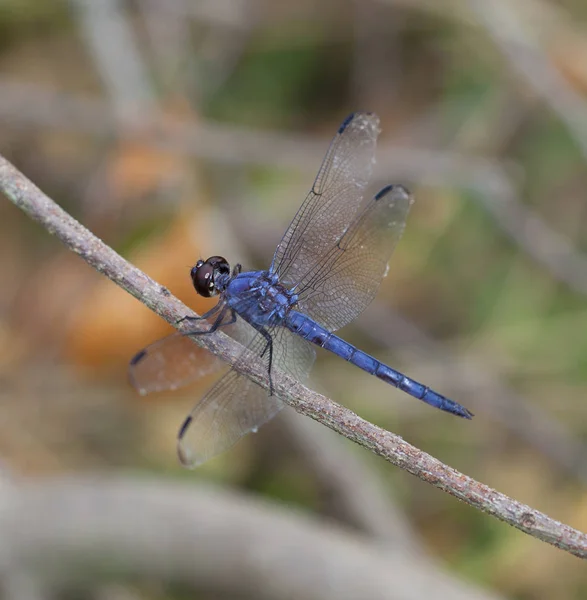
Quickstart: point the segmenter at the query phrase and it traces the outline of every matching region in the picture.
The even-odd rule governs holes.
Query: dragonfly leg
[[[217,312],[224,306],[222,302],[219,302],[207,312],[200,316],[185,316],[181,318],[176,321],[176,325],[181,323],[185,321],[197,321],[206,319],[213,315]]]
[[[236,320],[236,314],[234,310],[227,307],[228,306],[223,306],[222,311],[208,330],[204,331],[200,331],[182,332],[185,336],[200,335],[205,335],[210,334],[215,332],[219,327],[228,325],[234,323]],[[227,314],[230,309],[231,314],[230,320],[225,323],[222,322]]]
[[[269,382],[269,395],[272,396],[274,391],[271,373],[272,373],[273,353],[273,339],[269,333],[263,328],[259,328],[258,330],[263,336],[266,339],[267,343],[261,355],[262,359],[268,350],[269,352],[268,376]]]
[[[233,309],[231,309],[231,316],[230,320],[226,322],[221,325],[223,327],[233,324],[237,321],[237,315],[235,310]]]

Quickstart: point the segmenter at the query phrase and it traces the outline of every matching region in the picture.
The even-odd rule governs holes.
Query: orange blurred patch
[[[550,52],[552,60],[565,77],[574,88],[583,93],[587,93],[587,40],[584,35],[576,34],[570,34],[567,30],[565,36],[561,36],[554,40],[550,47]]]
[[[140,143],[124,142],[113,156],[108,168],[108,175],[109,183],[112,188],[128,196],[139,198],[143,195],[152,192],[152,190],[160,185],[162,181],[180,173],[183,169],[183,162],[175,155],[157,151]]]
[[[171,327],[133,297],[107,279],[99,278],[84,300],[73,309],[66,338],[66,355],[69,360],[80,365],[126,365],[131,356],[142,347],[171,331]],[[190,218],[178,218],[167,232],[130,257],[131,261],[200,313],[213,305],[213,301],[202,299],[193,290],[189,274],[190,265],[195,263],[200,253],[194,239],[205,243],[206,231],[206,218],[199,218],[195,225]],[[194,235],[194,227],[198,228]]]

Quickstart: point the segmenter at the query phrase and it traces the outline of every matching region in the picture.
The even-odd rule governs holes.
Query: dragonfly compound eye
[[[207,262],[199,261],[198,262],[195,267],[193,267],[190,274],[191,274],[192,281],[195,289],[198,294],[204,297],[209,297],[213,295],[214,291],[214,287],[213,275],[214,269],[212,265]]]
[[[211,297],[217,295],[224,287],[224,281],[230,272],[230,268],[226,260],[221,257],[216,256],[208,258],[205,262],[200,260],[191,270],[191,276],[194,287],[197,293],[204,297]]]

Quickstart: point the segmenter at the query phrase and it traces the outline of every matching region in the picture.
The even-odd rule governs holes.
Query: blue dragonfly
[[[386,272],[389,259],[403,231],[413,197],[402,185],[388,185],[365,203],[362,198],[373,166],[380,119],[373,113],[355,112],[344,120],[331,143],[309,194],[293,219],[276,250],[268,271],[243,271],[239,263],[231,270],[227,261],[218,255],[198,261],[190,272],[195,291],[203,297],[219,296],[219,302],[202,317],[186,317],[182,320],[205,320],[210,326],[205,330],[177,332],[140,351],[130,362],[130,380],[140,393],[175,389],[217,369],[220,361],[194,344],[190,338],[221,329],[246,346],[235,367],[228,370],[195,406],[180,428],[178,436],[178,456],[186,466],[196,466],[229,448],[247,433],[254,432],[278,413],[284,405],[273,393],[271,374],[275,367],[302,382],[306,381],[315,358],[314,346],[322,347],[365,371],[434,407],[466,419],[474,416],[466,408],[382,363],[334,334],[357,317],[373,299]],[[238,362],[263,361],[269,377],[269,393],[238,372]]]

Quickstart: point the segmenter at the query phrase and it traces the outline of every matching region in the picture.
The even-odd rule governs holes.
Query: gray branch
[[[587,558],[587,535],[505,495],[459,472],[404,441],[401,437],[374,425],[324,396],[310,390],[286,375],[276,371],[272,376],[275,392],[281,399],[300,413],[310,417],[424,481],[534,537],[582,558]],[[0,188],[10,200],[91,265],[138,299],[164,319],[181,330],[177,323],[181,317],[195,314],[167,290],[125,260],[64,211],[7,161],[0,156]],[[198,336],[197,343],[231,364],[234,363],[239,354],[240,345],[224,334]],[[266,372],[260,364],[240,364],[241,372],[266,389],[268,385]]]

